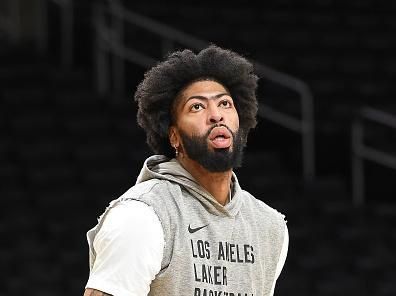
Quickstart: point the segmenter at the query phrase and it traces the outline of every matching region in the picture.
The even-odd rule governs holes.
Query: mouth
[[[224,127],[217,127],[213,128],[209,135],[209,141],[213,147],[214,148],[220,149],[224,148],[228,148],[231,146],[232,140],[232,135],[228,129]]]

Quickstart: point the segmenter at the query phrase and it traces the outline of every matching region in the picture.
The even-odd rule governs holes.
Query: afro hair
[[[207,79],[214,80],[222,84],[230,93],[234,101],[239,117],[241,134],[245,144],[249,130],[256,126],[256,115],[258,109],[256,95],[258,77],[253,72],[253,65],[242,56],[230,50],[221,48],[215,45],[210,45],[196,54],[188,49],[171,53],[166,59],[150,69],[145,73],[143,81],[139,84],[135,93],[135,100],[138,104],[137,122],[145,131],[147,138],[147,143],[154,153],[174,157],[174,151],[169,143],[168,132],[169,127],[172,122],[172,104],[180,91],[192,82]]]

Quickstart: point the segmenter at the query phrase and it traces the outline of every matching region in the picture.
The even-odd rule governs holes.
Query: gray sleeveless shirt
[[[273,284],[276,279],[275,274],[285,234],[285,221],[283,215],[240,188],[237,178],[233,173],[233,191],[231,201],[224,206],[220,204],[202,187],[194,179],[175,159],[170,160],[163,156],[156,155],[147,159],[135,185],[118,199],[113,201],[100,218],[97,227],[87,236],[92,242],[108,211],[119,201],[137,200],[150,205],[158,216],[164,230],[165,247],[160,271],[150,285],[150,296],[173,296],[177,295],[206,296],[270,296]],[[94,250],[90,250],[91,267],[95,256]]]

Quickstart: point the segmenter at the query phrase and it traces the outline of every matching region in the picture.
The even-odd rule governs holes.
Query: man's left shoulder
[[[245,190],[243,190],[245,205],[251,209],[251,210],[256,211],[263,214],[272,216],[276,216],[282,219],[283,220],[285,216],[285,215],[273,207],[269,205],[262,200],[259,199],[254,196],[249,192]]]

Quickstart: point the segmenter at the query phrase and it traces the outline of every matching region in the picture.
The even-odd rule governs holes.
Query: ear
[[[168,134],[169,136],[169,140],[172,147],[179,147],[180,143],[180,137],[178,132],[177,127],[173,126],[171,126],[170,125]]]

